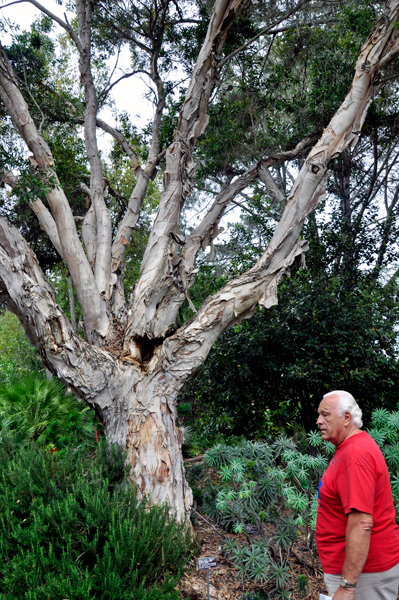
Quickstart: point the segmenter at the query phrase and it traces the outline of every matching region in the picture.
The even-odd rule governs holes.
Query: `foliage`
[[[398,136],[394,124],[397,112],[397,102],[388,89],[369,111],[364,131],[355,149],[349,150],[330,164],[332,175],[328,187],[328,199],[305,224],[303,236],[311,245],[306,255],[307,271],[293,268],[292,277],[279,286],[279,304],[268,310],[258,310],[254,317],[227,331],[215,344],[207,360],[181,396],[181,401],[192,403],[200,432],[208,437],[223,432],[252,437],[274,434],[281,428],[297,429],[300,424],[309,432],[314,425],[315,410],[322,395],[332,389],[348,389],[360,402],[367,421],[375,407],[381,404],[390,410],[396,405],[399,370],[397,358],[397,285],[385,285],[387,276],[383,269],[398,262],[397,232],[399,211],[394,202],[381,219],[382,193],[395,195],[397,175],[388,164],[389,154],[397,152]],[[198,179],[230,172],[241,173],[243,165],[282,148],[293,147],[299,138],[317,131],[331,117],[350,83],[352,67],[369,27],[379,9],[378,2],[346,2],[331,20],[331,25],[305,25],[290,29],[273,41],[270,54],[260,77],[256,61],[261,59],[256,50],[250,62],[251,50],[225,78],[211,108],[213,118],[199,145],[202,161]],[[217,245],[215,264],[201,269],[192,293],[198,298],[201,286],[220,284],[250,268],[265,251],[282,212],[284,201],[278,205],[261,185],[256,183],[242,196],[246,212],[229,229],[229,242]],[[293,166],[281,164],[273,167],[273,176],[285,198],[303,160],[299,158]]]
[[[248,579],[260,584],[268,583],[274,587],[270,594],[283,595],[295,590],[301,596],[305,595],[308,583],[305,575],[301,575],[293,582],[288,561],[293,546],[301,534],[301,543],[307,545],[308,555],[313,565],[317,554],[314,539],[317,509],[317,491],[320,480],[335,450],[334,444],[323,440],[319,431],[313,431],[295,444],[291,438],[281,435],[268,443],[243,440],[230,446],[224,443],[218,443],[205,453],[204,465],[193,465],[188,468],[188,478],[197,493],[197,501],[202,502],[201,510],[222,525],[231,533],[239,535],[247,533],[247,543],[240,543],[233,535],[225,540],[224,552],[238,569],[237,576],[244,582]],[[395,506],[399,506],[399,411],[390,412],[383,408],[372,411],[372,429],[367,430],[381,448],[389,468]],[[210,484],[209,467],[218,472],[210,479],[219,482]],[[209,469],[205,478],[205,466]]]
[[[371,426],[367,431],[379,446],[383,454],[387,464],[390,475],[392,492],[395,506],[399,507],[399,410],[390,412],[384,408],[374,409],[372,415]]]
[[[106,598],[112,600],[176,600],[180,597],[175,588],[181,572],[188,560],[193,548],[191,535],[185,533],[184,525],[177,524],[170,515],[168,506],[150,507],[146,501],[138,502],[133,489],[122,482],[125,474],[124,456],[120,450],[106,447],[105,440],[101,442],[95,455],[84,448],[66,452],[61,456],[50,453],[39,446],[16,448],[11,440],[4,438],[0,445],[0,598],[10,600],[45,600],[50,599],[91,600],[95,598]]]
[[[396,406],[399,381],[399,368],[396,349],[397,339],[396,325],[398,317],[397,290],[395,285],[383,286],[357,269],[349,280],[347,273],[331,272],[331,267],[317,266],[320,246],[315,244],[309,254],[309,270],[297,270],[279,288],[279,304],[267,310],[258,310],[252,320],[244,321],[227,331],[215,344],[207,360],[181,396],[181,402],[192,402],[199,430],[211,435],[219,431],[252,436],[274,434],[279,427],[295,429],[300,422],[307,431],[313,429],[317,406],[323,394],[333,389],[347,389],[358,401],[368,421],[375,406],[383,406],[390,410]]]
[[[17,380],[22,377],[30,371],[44,372],[37,352],[27,340],[23,329],[15,315],[3,308],[0,312],[0,385],[6,385]]]
[[[48,379],[43,375],[31,372],[18,379],[0,388],[0,437],[13,437],[14,441],[23,444],[31,441],[49,445],[59,451],[67,447],[72,448],[78,444],[84,443],[93,447],[96,443],[95,428],[101,433],[101,428],[89,408],[79,403],[73,395],[67,394],[63,384],[55,378]]]
[[[47,17],[43,17],[33,22],[29,30],[18,33],[14,32],[12,42],[6,50],[25,96],[30,113],[50,147],[55,160],[54,167],[60,184],[64,189],[75,215],[80,216],[86,212],[87,208],[84,195],[78,185],[89,178],[84,143],[78,134],[75,125],[68,122],[71,114],[77,117],[85,108],[76,90],[76,79],[71,81],[65,74],[65,62],[70,57],[64,52],[57,54],[56,45],[51,36],[53,22]],[[54,178],[27,158],[26,152],[12,128],[8,119],[4,119],[2,128],[3,142],[0,146],[0,168],[18,173],[16,185],[10,193],[3,192],[0,197],[0,214],[19,229],[39,259],[44,270],[49,269],[60,262],[60,258],[36,219],[32,217],[32,212],[27,203],[39,198],[47,205],[46,194],[58,184]]]
[[[205,487],[202,497],[202,511],[224,526],[230,533],[243,534],[247,526],[251,525],[258,536],[250,543],[240,545],[233,537],[226,541],[224,550],[234,563],[243,582],[247,578],[259,583],[272,582],[276,591],[286,590],[292,583],[288,564],[291,548],[302,530],[313,561],[315,556],[313,535],[317,506],[317,490],[319,481],[328,464],[327,458],[335,448],[323,441],[319,433],[314,432],[308,439],[309,444],[315,449],[311,455],[306,447],[302,452],[289,437],[281,435],[270,444],[245,440],[232,446],[220,443],[212,447],[205,455],[204,461],[207,466],[218,470],[219,485],[206,484],[202,476],[200,464],[188,467],[188,476],[193,487],[199,484]],[[306,586],[303,581],[298,583],[304,590]]]
[[[241,596],[240,596],[239,600],[256,600],[260,597],[259,596],[256,592],[250,591],[251,592],[246,592]]]
[[[267,38],[261,43],[252,45],[227,67],[219,89],[209,109],[210,124],[198,144],[198,153],[202,161],[197,177],[220,176],[230,170],[241,170],[244,162],[248,167],[251,162],[271,155],[283,148],[292,148],[303,138],[315,132],[321,132],[341,103],[352,81],[354,66],[361,47],[376,16],[376,6],[364,0],[347,1],[336,9],[321,2],[317,7],[305,6],[301,20],[278,36]],[[263,20],[270,16],[263,2],[258,14],[251,15],[252,19],[242,19],[234,29],[232,46],[227,42],[224,49],[227,55],[239,40],[240,34],[245,39],[251,38],[265,26]]]
[[[297,584],[296,586],[298,591],[301,595],[305,595],[307,591],[308,583],[308,582],[307,578],[305,574],[300,574],[297,578]]]

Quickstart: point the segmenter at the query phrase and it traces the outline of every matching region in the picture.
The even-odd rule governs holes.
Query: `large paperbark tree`
[[[291,158],[310,143],[304,139],[295,150],[257,162],[242,175],[227,181],[200,224],[185,239],[178,227],[183,205],[193,189],[195,171],[194,152],[198,138],[208,125],[207,109],[221,67],[223,44],[234,23],[248,7],[248,0],[216,0],[202,47],[195,65],[171,145],[161,153],[159,128],[166,98],[157,66],[160,47],[144,48],[151,56],[149,74],[158,93],[147,164],[141,165],[138,156],[121,133],[97,118],[99,101],[91,70],[92,24],[96,2],[76,0],[77,30],[34,0],[29,0],[66,30],[76,46],[86,106],[83,122],[87,154],[90,165],[90,207],[84,219],[80,238],[71,208],[56,175],[52,153],[30,113],[5,49],[0,50],[0,96],[13,124],[32,155],[31,164],[47,186],[47,205],[37,198],[30,199],[31,208],[68,268],[83,313],[85,340],[78,336],[57,303],[54,292],[35,256],[17,229],[0,217],[0,290],[10,309],[18,316],[31,343],[38,349],[43,364],[95,410],[104,425],[108,440],[126,448],[132,476],[141,494],[150,494],[153,502],[169,502],[180,519],[189,512],[193,497],[185,479],[181,448],[184,433],[176,426],[176,401],[183,386],[205,360],[215,340],[230,326],[252,315],[257,305],[269,307],[277,302],[277,288],[296,258],[301,258],[308,245],[299,235],[305,219],[325,195],[329,160],[357,141],[381,71],[399,53],[398,32],[395,24],[399,14],[399,0],[390,1],[365,42],[357,62],[353,82],[342,104],[305,160],[289,196],[278,226],[263,256],[253,267],[208,298],[190,320],[176,330],[177,314],[195,280],[197,254],[218,235],[220,218],[236,196],[258,177],[278,201],[281,194],[268,168],[277,161]],[[128,154],[137,182],[130,198],[128,208],[113,237],[111,218],[105,195],[101,158],[97,143],[97,127],[111,134]],[[123,285],[126,248],[139,217],[148,182],[162,159],[166,158],[162,194],[136,284],[126,302]],[[154,0],[158,31],[167,27],[166,17],[173,2]],[[269,26],[274,28],[307,2],[302,0],[292,10]],[[16,174],[3,170],[2,181],[15,187]],[[136,38],[132,29],[131,44]]]

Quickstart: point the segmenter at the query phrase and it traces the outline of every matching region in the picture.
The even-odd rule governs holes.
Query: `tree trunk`
[[[156,503],[168,502],[178,517],[182,519],[187,515],[192,505],[192,493],[185,479],[183,460],[181,449],[183,441],[183,429],[176,427],[176,401],[182,382],[178,382],[166,372],[158,364],[154,371],[150,370],[146,373],[136,373],[136,382],[132,385],[131,369],[129,369],[125,381],[121,381],[121,388],[128,389],[125,402],[127,410],[121,423],[118,413],[106,426],[107,438],[122,444],[128,451],[128,464],[132,466],[131,479],[136,483],[139,493],[150,495],[152,501]],[[122,430],[126,439],[120,439]]]

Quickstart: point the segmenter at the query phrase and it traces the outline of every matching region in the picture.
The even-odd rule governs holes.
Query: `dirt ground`
[[[249,599],[249,592],[266,592],[274,587],[268,584],[261,586],[247,580],[242,584],[241,579],[236,576],[237,570],[229,559],[223,556],[222,549],[224,538],[228,537],[227,533],[209,520],[205,521],[198,513],[194,529],[200,540],[200,548],[198,553],[191,562],[189,571],[183,578],[179,586],[183,597],[192,600],[206,600],[206,570],[197,570],[197,562],[199,557],[217,556],[217,567],[210,570],[210,600],[240,600],[246,591]],[[293,576],[294,583],[297,577],[302,574],[306,575],[308,583],[306,592],[302,594],[298,591],[292,591],[290,595],[291,600],[318,600],[320,592],[326,594],[320,563],[318,562],[315,569],[304,565],[300,558],[301,542],[299,542],[298,547],[293,549],[298,558],[293,557],[289,560]]]

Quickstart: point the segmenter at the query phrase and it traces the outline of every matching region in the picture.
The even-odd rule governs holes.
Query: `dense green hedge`
[[[193,549],[192,536],[170,517],[167,507],[150,507],[144,502],[138,503],[133,488],[123,484],[125,472],[123,453],[115,448],[108,449],[105,442],[101,441],[95,454],[83,448],[53,454],[39,445],[18,446],[4,437],[0,445],[0,600],[87,600],[91,599],[124,600],[177,600],[180,596],[175,587]]]

